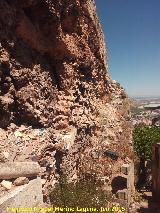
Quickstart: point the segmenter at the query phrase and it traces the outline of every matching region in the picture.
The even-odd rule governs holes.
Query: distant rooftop
[[[130,98],[137,100],[152,100],[150,99],[155,100],[160,99],[160,96],[131,96]]]
[[[154,109],[159,108],[160,108],[160,103],[150,103],[152,104],[145,105],[144,108],[156,108]]]

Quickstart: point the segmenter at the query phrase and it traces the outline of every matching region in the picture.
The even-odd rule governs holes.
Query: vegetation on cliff
[[[138,124],[140,125],[136,125],[133,132],[134,148],[137,155],[139,159],[138,178],[137,187],[140,188],[145,185],[147,188],[147,185],[150,189],[151,185],[151,169],[149,165],[150,165],[152,157],[152,145],[155,143],[159,143],[160,141],[160,128],[155,126],[149,126],[142,124]]]
[[[147,160],[151,160],[152,149],[152,145],[155,143],[156,143],[160,142],[160,128],[155,126],[150,126],[142,125],[143,124],[135,126],[133,133],[134,147],[136,152],[140,159]]]
[[[59,183],[56,184],[54,190],[53,188],[50,195],[50,199],[53,206],[60,206],[65,208],[66,206],[75,208],[78,207],[88,207],[99,208],[103,206],[106,206],[108,198],[106,194],[101,188],[101,186],[97,184],[94,180],[95,179],[83,180],[79,181],[75,183],[69,182],[67,180],[66,176],[62,175],[60,179]]]

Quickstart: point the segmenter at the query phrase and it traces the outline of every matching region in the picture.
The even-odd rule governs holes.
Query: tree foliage
[[[152,150],[152,145],[155,143],[160,143],[160,127],[152,126],[147,126],[143,124],[135,126],[133,133],[133,137],[134,145],[135,150],[139,158],[146,160],[151,160]]]
[[[142,108],[135,107],[131,107],[131,113],[134,117],[136,115],[140,115],[147,110],[143,109],[145,108],[140,109]]]

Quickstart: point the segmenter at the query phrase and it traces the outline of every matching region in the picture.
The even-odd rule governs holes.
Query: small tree
[[[140,176],[141,182],[144,182],[146,180],[147,174],[145,165],[145,161],[151,160],[152,152],[152,146],[155,142],[156,143],[160,142],[160,128],[155,126],[147,126],[143,124],[138,124],[140,125],[135,126],[133,133],[134,148],[140,160]]]

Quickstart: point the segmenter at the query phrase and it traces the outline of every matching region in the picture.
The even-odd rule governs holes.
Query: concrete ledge
[[[42,207],[43,205],[43,200],[42,189],[41,178],[37,178],[33,180],[31,180],[28,184],[21,186],[19,186],[14,190],[8,194],[0,198],[0,207],[1,213],[9,213],[9,211],[7,211],[7,208],[25,208]],[[26,212],[24,213],[28,213],[30,212]]]

